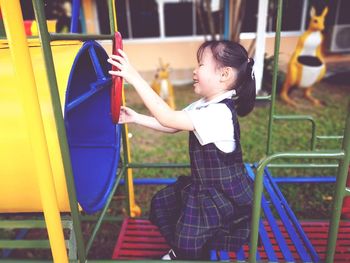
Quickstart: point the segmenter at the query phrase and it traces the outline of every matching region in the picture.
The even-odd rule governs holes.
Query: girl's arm
[[[167,133],[174,133],[179,131],[179,130],[162,126],[154,117],[151,117],[146,115],[140,114],[133,110],[127,107],[122,106],[120,112],[119,123],[135,123],[157,131],[159,131]]]
[[[116,71],[109,71],[110,74],[122,77],[130,83],[136,90],[143,101],[145,105],[161,126],[172,129],[179,130],[184,130],[191,131],[195,129],[189,117],[186,112],[182,111],[175,111],[170,108],[167,104],[148,84],[130,64],[126,55],[123,51],[119,49],[118,51],[121,56],[115,55],[111,55],[108,62],[120,69]]]

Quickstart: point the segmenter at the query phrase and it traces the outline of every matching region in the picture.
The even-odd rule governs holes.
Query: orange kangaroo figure
[[[324,28],[324,23],[325,17],[328,12],[328,6],[323,10],[321,15],[317,16],[315,8],[311,7],[310,16],[311,17],[308,29],[305,31],[299,39],[295,50],[289,63],[286,78],[280,93],[281,99],[291,106],[296,106],[296,104],[288,95],[289,91],[292,86],[297,86],[304,89],[304,96],[316,106],[322,105],[320,101],[311,95],[312,89],[312,85],[321,80],[325,74],[326,68],[321,48],[323,40],[323,36],[321,32]]]
[[[160,61],[160,68],[157,69],[157,74],[156,72],[155,78],[152,83],[151,86],[160,97],[166,101],[169,106],[173,109],[175,109],[176,108],[174,98],[174,93],[173,86],[170,81],[169,78],[169,64],[163,64],[161,60]]]

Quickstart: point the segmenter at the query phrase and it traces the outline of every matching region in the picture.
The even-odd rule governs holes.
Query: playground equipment
[[[119,160],[120,134],[119,127],[112,123],[110,116],[110,91],[111,79],[108,74],[110,67],[107,62],[107,54],[102,47],[95,42],[89,41],[83,44],[77,41],[63,42],[50,46],[46,21],[43,15],[43,4],[35,0],[34,4],[39,25],[41,45],[35,44],[27,45],[19,3],[2,1],[1,5],[8,42],[1,44],[2,66],[1,77],[1,105],[5,107],[1,115],[1,128],[4,145],[1,149],[2,153],[1,174],[2,187],[1,212],[11,213],[20,212],[44,212],[54,258],[58,262],[66,262],[67,258],[59,212],[71,211],[74,217],[78,217],[76,194],[80,205],[87,213],[93,213],[103,208],[116,180],[116,171]],[[74,225],[77,237],[82,238],[79,224],[75,218]],[[8,247],[10,242],[4,242],[1,247]],[[62,110],[65,115],[65,127],[63,123]],[[65,137],[69,143],[69,151]],[[74,173],[74,182],[72,176],[72,169]],[[22,87],[23,91],[16,89]],[[86,252],[80,254],[84,257]]]
[[[26,116],[20,100],[19,91],[13,87],[18,86],[8,44],[7,42],[2,42],[0,52],[2,59],[0,63],[2,68],[0,78],[2,84],[1,95],[1,105],[5,106],[1,113],[0,118],[2,123],[1,128],[4,143],[1,148],[1,188],[2,196],[0,204],[1,212],[27,212],[42,211],[42,207],[36,179],[36,174],[31,146],[26,125]],[[29,48],[31,52],[32,62],[35,66],[36,83],[42,88],[39,95],[39,99],[43,108],[47,110],[43,111],[44,122],[46,125],[46,134],[51,156],[50,162],[53,167],[57,197],[59,205],[60,211],[69,211],[68,197],[62,162],[59,158],[59,148],[55,124],[52,115],[52,110],[49,106],[50,100],[50,95],[47,88],[45,70],[38,41],[31,43]],[[63,82],[60,86],[65,88],[61,92],[61,96],[64,101],[65,90],[67,85],[70,67],[73,64],[74,56],[81,47],[83,43],[61,43],[57,46],[51,46],[54,50],[56,63],[61,65],[58,78]]]
[[[65,124],[70,151],[72,165],[79,204],[87,213],[93,213],[103,208],[104,204],[114,182],[119,157],[120,137],[119,127],[112,123],[110,117],[110,91],[111,79],[108,75],[109,67],[106,62],[108,56],[102,47],[95,42],[90,41],[83,44],[79,41],[59,41],[51,46],[58,84],[59,93],[65,117]],[[0,77],[2,85],[0,102],[7,108],[1,112],[1,121],[4,125],[1,130],[6,143],[1,150],[5,153],[1,159],[1,190],[3,198],[0,204],[0,212],[35,212],[42,211],[41,202],[36,180],[36,173],[30,140],[25,123],[27,117],[19,99],[15,72],[11,62],[9,46],[5,42],[0,50],[2,70]],[[32,41],[29,46],[34,71],[35,81],[38,88],[38,94],[47,142],[60,212],[66,212],[70,210],[61,156],[53,114],[47,82],[44,61],[38,41]]]
[[[50,244],[41,243],[36,240],[27,241],[17,240],[17,247],[31,248],[40,247],[51,248],[54,262],[68,262],[62,227],[61,209],[57,201],[58,197],[54,164],[49,136],[57,139],[55,157],[62,166],[68,196],[70,209],[68,214],[75,235],[79,262],[86,262],[89,251],[108,209],[109,205],[122,176],[126,176],[126,183],[132,186],[131,168],[152,167],[188,167],[188,164],[138,164],[130,162],[127,139],[127,128],[123,124],[121,135],[123,142],[123,161],[119,173],[108,188],[112,188],[101,206],[89,199],[86,207],[98,210],[103,207],[102,212],[95,217],[96,225],[89,240],[85,242],[82,234],[81,221],[88,218],[85,214],[79,212],[76,197],[76,190],[79,198],[78,184],[73,180],[82,168],[85,173],[90,172],[85,165],[96,164],[94,152],[86,152],[86,148],[102,141],[101,148],[113,148],[105,154],[113,170],[116,157],[111,155],[117,151],[104,139],[116,137],[102,136],[98,133],[89,133],[100,128],[91,124],[90,117],[99,118],[103,116],[102,121],[111,124],[109,89],[103,87],[112,84],[106,74],[105,53],[95,42],[87,42],[77,51],[70,76],[60,77],[55,56],[55,47],[49,43],[53,40],[92,39],[113,39],[115,35],[64,35],[48,34],[42,0],[33,0],[34,7],[38,24],[41,47],[43,54],[40,60],[44,61],[49,85],[36,93],[39,76],[34,75],[31,59],[21,20],[19,1],[0,0],[13,66],[12,72],[7,74],[5,84],[13,82],[22,92],[15,93],[4,88],[4,100],[0,104],[5,107],[4,123],[9,126],[6,133],[0,132],[1,136],[5,135],[13,141],[22,136],[18,129],[11,129],[14,119],[23,130],[28,129],[28,139],[22,139],[32,151],[26,156],[32,159],[31,166],[36,175],[28,178],[38,183],[39,200],[42,205],[39,209],[44,212],[45,221],[31,220],[27,221],[5,220],[0,221],[0,228],[29,228],[40,225],[48,228]],[[280,255],[274,251],[275,244],[269,233],[283,236],[276,241],[283,247],[283,243],[292,248],[283,253],[282,260],[289,261],[298,260],[297,252],[302,261],[317,261],[318,258],[308,236],[303,236],[306,230],[301,228],[279,191],[266,167],[268,163],[278,158],[309,159],[332,159],[339,160],[338,170],[331,221],[329,225],[330,232],[328,236],[327,249],[324,243],[322,249],[327,252],[324,256],[327,262],[333,262],[335,252],[338,229],[346,230],[344,237],[348,237],[348,224],[339,221],[341,207],[344,196],[349,195],[349,189],[345,187],[345,183],[349,165],[350,139],[350,115],[348,116],[344,134],[342,149],[337,151],[315,151],[315,124],[311,116],[280,116],[274,114],[275,97],[281,21],[282,0],[279,1],[275,48],[275,63],[272,94],[267,99],[271,100],[267,152],[267,156],[258,163],[254,174],[251,165],[246,165],[250,175],[255,178],[254,203],[250,246],[239,252],[237,259],[248,259],[250,263],[265,257],[258,254],[258,235],[260,235],[268,260],[276,261],[281,259]],[[294,120],[311,121],[313,129],[310,151],[271,154],[272,125],[275,120]],[[160,235],[157,230],[146,221],[137,219],[126,219],[123,223],[136,223],[132,227],[135,231],[130,235],[143,239],[142,245],[128,243],[128,250],[136,247],[140,254],[139,258],[146,259],[155,255],[141,249],[150,246],[148,237]],[[270,216],[265,228],[261,227],[260,214],[261,205],[268,204],[262,196],[263,182],[266,189],[271,189],[272,202],[276,202],[275,207],[281,206],[280,215],[287,214],[287,220],[281,224]],[[116,19],[114,1],[108,1],[111,32],[115,32]],[[6,159],[7,163],[2,163],[6,173],[12,173],[13,166],[20,166],[12,160]],[[15,241],[0,240],[0,248],[15,248]],[[348,258],[348,249],[342,254],[338,249],[335,259],[343,260]],[[221,259],[226,259],[233,253],[221,252],[214,252],[213,257],[219,254]],[[156,247],[167,249],[162,240],[158,238]],[[46,89],[50,90],[49,99],[42,100],[41,93],[48,94]],[[127,240],[128,236],[122,230],[119,241]],[[273,230],[273,225],[284,226],[280,232]],[[131,198],[128,207],[129,216],[133,214]],[[325,225],[315,224],[319,232],[325,229]],[[47,124],[46,113],[55,121]],[[104,128],[109,132],[117,128],[112,125]],[[7,183],[17,182],[16,173]],[[317,167],[317,164],[302,164],[302,167]],[[16,160],[21,158],[12,151],[12,158]],[[81,166],[74,170],[74,164],[76,159]],[[74,51],[66,59],[73,62]],[[68,88],[61,87],[60,80],[68,84]],[[75,85],[86,80],[89,85]],[[263,206],[264,214],[268,214],[268,207]],[[122,247],[122,243],[118,242],[116,249]],[[1,71],[6,72],[7,67],[1,67]],[[1,152],[1,156],[6,157],[7,152]],[[38,62],[34,61],[33,65],[40,67]],[[55,128],[47,130],[51,123]],[[292,243],[285,235],[287,231]],[[84,68],[89,62],[92,67]],[[18,111],[22,104],[23,112]],[[85,205],[80,200],[83,210]],[[141,226],[150,231],[143,231]],[[92,259],[87,262],[97,262]],[[100,105],[101,101],[107,105]],[[21,154],[19,146],[15,144]],[[300,225],[306,227],[305,222]],[[293,237],[293,228],[296,233]],[[20,103],[18,97],[22,99]]]
[[[317,82],[321,80],[325,74],[326,68],[322,51],[323,36],[321,32],[324,28],[324,24],[325,18],[328,12],[327,6],[323,11],[322,14],[317,16],[315,8],[311,7],[310,16],[311,17],[308,29],[303,34],[299,39],[295,50],[291,58],[288,66],[288,70],[285,81],[282,87],[280,96],[289,105],[295,106],[295,102],[290,99],[288,93],[293,85],[305,89],[304,96],[315,105],[318,106],[322,103],[320,101],[312,97],[311,93],[312,91],[312,86]]]
[[[268,169],[264,169],[263,178],[264,189],[266,192],[262,197],[261,205],[263,213],[263,220],[259,220],[259,233],[261,244],[258,248],[257,255],[257,259],[266,262],[323,262],[326,252],[324,246],[329,228],[329,223],[320,221],[307,221],[299,222],[283,196],[277,184]],[[170,249],[157,228],[145,219],[126,218],[123,222],[119,236],[113,254],[112,258],[117,259],[126,259],[133,260],[160,258]],[[337,246],[337,252],[334,258],[335,262],[341,262],[349,256],[348,245],[348,238],[350,234],[350,222],[342,222],[339,229],[339,233],[343,233],[338,237]],[[211,260],[220,260],[225,261],[230,260],[245,261],[251,249],[248,245],[244,245],[239,251],[212,251],[211,256]],[[245,165],[249,175],[253,178],[255,177],[252,167],[248,164]]]

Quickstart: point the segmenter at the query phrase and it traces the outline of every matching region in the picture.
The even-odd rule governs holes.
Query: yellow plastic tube
[[[15,68],[7,41],[1,41],[0,46],[0,149],[0,212],[8,213],[25,212],[43,212],[37,179],[34,150],[29,133],[27,111],[21,99],[22,89],[27,88],[26,80],[23,85],[17,81],[24,79],[15,75]],[[56,192],[59,210],[66,213],[70,210],[63,165],[53,111],[51,104],[51,100],[41,48],[38,40],[31,40],[29,44],[30,57],[34,72],[41,113],[44,123],[44,127]],[[65,97],[69,75],[76,55],[83,44],[77,41],[60,41],[51,43],[60,96],[61,105],[65,105]],[[21,60],[19,74],[29,71]]]
[[[37,176],[37,181],[41,198],[46,223],[50,240],[51,249],[54,261],[63,263],[68,261],[63,232],[57,200],[47,144],[44,129],[43,120],[41,116],[41,112],[31,60],[23,25],[23,20],[19,1],[12,1],[0,0],[6,32],[9,41],[12,60],[15,67],[15,73],[17,80],[19,92],[24,108],[26,119],[25,125],[28,129],[31,144],[31,148],[34,156],[34,163]]]

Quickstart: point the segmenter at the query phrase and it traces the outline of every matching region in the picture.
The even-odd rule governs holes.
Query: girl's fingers
[[[111,64],[115,66],[120,70],[121,69],[123,65],[120,63],[111,59],[106,60]]]
[[[122,73],[120,72],[122,71],[111,71],[113,70],[109,71],[109,74],[121,77],[123,77]]]
[[[126,54],[123,50],[119,49],[118,50],[118,51],[123,58],[124,58],[126,62],[128,62],[128,58]]]
[[[111,59],[109,59],[106,61],[113,65],[117,67],[119,69],[122,67],[122,66],[123,65],[118,62]]]
[[[129,108],[125,106],[121,106],[121,111],[126,112],[124,113],[128,112]]]
[[[122,105],[120,109],[121,113],[126,114],[127,114],[127,109],[124,107]]]
[[[117,61],[122,64],[125,64],[126,62],[126,61],[123,57],[116,55],[110,55],[110,59],[111,57],[112,59]]]

